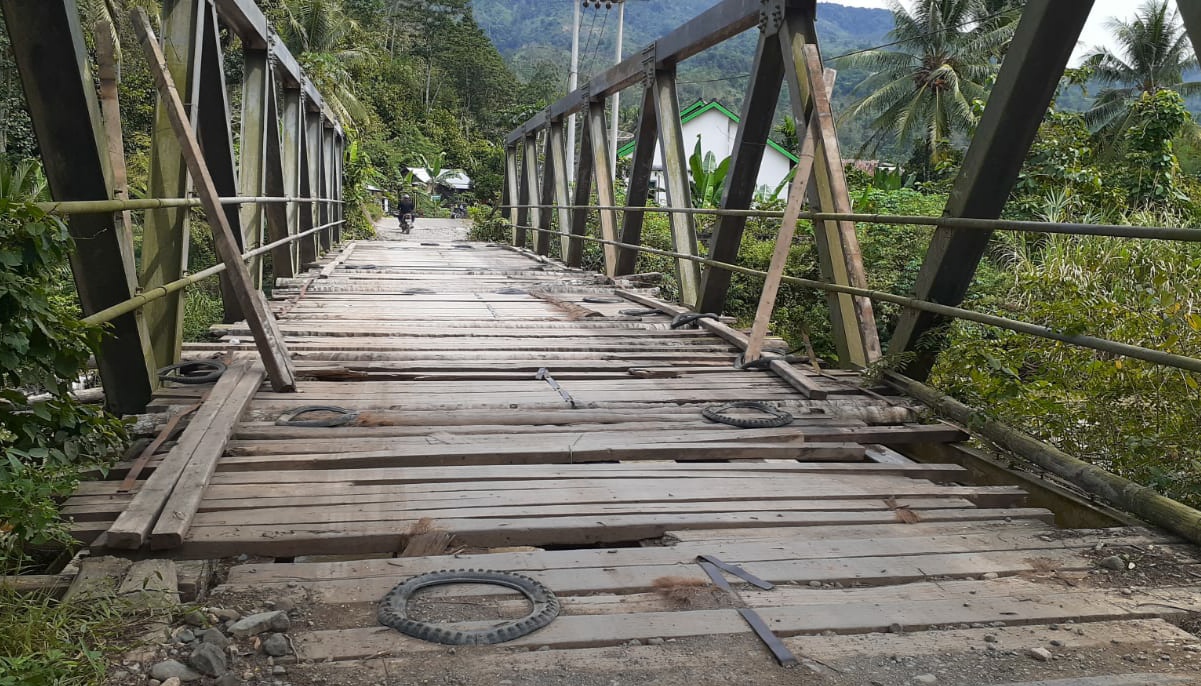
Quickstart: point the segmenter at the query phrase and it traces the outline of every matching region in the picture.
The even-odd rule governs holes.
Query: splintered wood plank
[[[618,515],[599,517],[539,517],[496,520],[446,519],[437,521],[440,529],[451,533],[464,545],[490,547],[512,545],[577,545],[659,538],[667,531],[691,528],[737,528],[752,526],[806,527],[845,524],[890,524],[898,521],[894,512],[845,511],[841,512],[763,512],[746,513]],[[418,517],[398,518],[383,523],[326,521],[316,508],[307,520],[288,525],[192,526],[179,553],[183,557],[222,557],[245,552],[280,557],[307,554],[351,554],[401,551]],[[976,509],[927,510],[922,513],[923,521],[938,522],[1033,518],[1051,522],[1054,514],[1038,508]]]
[[[251,369],[248,363],[240,362],[230,366],[213,387],[209,397],[196,412],[174,446],[146,481],[140,487],[132,501],[108,529],[107,546],[119,549],[138,549],[145,541],[194,453],[207,441],[211,440],[210,432],[223,416],[223,410],[228,399],[247,377],[262,379],[262,368]],[[229,424],[223,427],[227,438],[233,424]]]

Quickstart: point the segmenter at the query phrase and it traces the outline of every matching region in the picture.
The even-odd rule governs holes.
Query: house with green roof
[[[681,110],[681,121],[686,152],[690,155],[699,136],[703,153],[712,153],[719,162],[733,154],[740,125],[740,117],[719,103],[700,100]],[[773,141],[769,141],[760,167],[757,183],[759,189],[769,194],[775,190],[787,176],[798,160],[795,155]],[[653,187],[661,191],[664,187],[662,156],[661,150],[657,147],[655,152],[652,181]],[[618,148],[619,158],[633,156],[634,140]]]

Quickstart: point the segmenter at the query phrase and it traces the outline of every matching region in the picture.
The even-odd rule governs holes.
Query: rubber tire
[[[557,617],[560,611],[560,603],[554,593],[536,580],[522,575],[502,571],[469,569],[436,571],[416,576],[394,587],[382,600],[377,613],[379,623],[412,637],[431,642],[450,645],[488,645],[502,643],[530,634],[546,626]],[[407,606],[410,599],[417,591],[436,586],[464,583],[497,585],[521,592],[534,607],[525,617],[508,622],[487,630],[456,631],[445,629],[435,624],[409,619],[407,615]]]
[[[671,330],[685,327],[692,328],[696,328],[698,320],[705,319],[712,319],[716,320],[719,318],[717,314],[711,313],[685,313],[675,316],[670,325]]]
[[[198,385],[214,382],[220,378],[227,368],[224,363],[214,360],[195,360],[182,362],[164,367],[157,371],[157,376],[161,381],[177,383],[187,385]],[[187,370],[195,368],[203,369],[207,368],[211,369],[207,373],[199,374],[188,374]],[[176,375],[172,375],[171,372],[180,372]]]
[[[305,406],[284,414],[277,418],[275,425],[284,426],[314,428],[331,428],[344,426],[356,420],[359,416],[359,412],[336,406]],[[338,413],[342,416],[327,419],[299,420],[295,417],[312,412],[322,411]]]
[[[739,401],[704,408],[701,413],[705,418],[715,422],[746,429],[761,428],[776,428],[786,426],[795,420],[791,414],[761,402],[753,401]],[[753,409],[772,415],[771,417],[757,418],[732,417],[723,413],[732,408]]]
[[[584,303],[595,304],[619,304],[625,301],[623,299],[614,297],[592,296],[588,296],[581,299]]]
[[[636,317],[660,314],[660,311],[656,309],[624,309],[619,311],[619,314],[626,316],[636,316]]]

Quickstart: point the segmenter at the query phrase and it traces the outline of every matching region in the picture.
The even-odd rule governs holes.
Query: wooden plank
[[[440,530],[451,533],[464,544],[491,547],[513,545],[572,545],[643,540],[661,537],[665,532],[689,528],[736,528],[767,525],[790,527],[847,524],[884,524],[897,521],[893,512],[766,512],[749,513],[718,513],[699,518],[695,515],[611,515],[600,521],[593,517],[513,518],[498,522],[470,519],[445,519],[438,522]],[[303,554],[355,554],[399,551],[403,549],[409,528],[417,523],[416,517],[378,524],[310,521],[291,525],[269,525],[222,527],[192,527],[177,554],[184,557],[199,558],[222,557],[245,552],[279,557]],[[923,522],[989,520],[1006,517],[1051,520],[1053,515],[1046,510],[1023,508],[992,509],[979,508],[963,510],[934,510],[923,513]]]
[[[205,166],[204,158],[179,95],[176,90],[145,11],[138,11],[134,26],[145,51],[162,100],[176,134],[181,143],[181,150],[195,184],[208,220],[212,226],[215,245],[227,267],[226,271],[235,287],[240,306],[255,334],[255,341],[273,387],[278,391],[292,390],[295,386],[294,375],[286,347],[260,292],[255,290],[224,209],[219,202],[219,196]]]
[[[199,507],[204,490],[217,467],[217,463],[236,424],[262,383],[264,372],[261,366],[254,364],[242,377],[225,398],[221,407],[206,428],[204,439],[192,452],[163,508],[162,512],[152,530],[149,541],[151,549],[158,550],[174,548],[180,544]]]
[[[324,266],[320,273],[320,278],[327,279],[349,259],[357,245],[357,241],[351,241],[341,250],[337,257]]]
[[[209,398],[195,414],[179,438],[176,444],[138,491],[130,505],[108,529],[107,543],[111,547],[121,549],[136,549],[140,547],[150,532],[193,453],[206,440],[208,430],[215,422],[228,397],[250,371],[245,364],[236,364],[229,368],[215,384]]]
[[[1040,597],[983,598],[967,604],[960,599],[871,603],[851,605],[835,604],[759,609],[760,613],[779,636],[828,631],[839,633],[885,632],[895,623],[914,631],[937,625],[1001,622],[1010,626],[1067,621],[1106,621],[1180,615],[1181,611],[1138,605],[1154,597],[1137,593],[1126,599],[1102,590],[1076,593],[1047,594]],[[589,616],[559,616],[553,632],[540,632],[508,642],[509,647],[548,645],[557,649],[621,644],[636,639],[738,634],[748,630],[734,609]],[[308,660],[347,659],[403,654],[415,650],[437,650],[437,646],[376,628],[335,630],[296,634],[298,656]]]

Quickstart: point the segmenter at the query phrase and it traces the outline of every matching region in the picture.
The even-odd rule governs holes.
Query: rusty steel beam
[[[536,180],[531,183],[531,160],[535,169],[532,173],[536,178],[536,166],[535,143],[531,142],[531,137],[527,136],[521,140],[521,160],[518,180],[516,185],[518,206],[514,228],[513,245],[524,248],[527,242],[527,228],[530,224],[529,219],[531,213],[532,193],[536,193]]]
[[[554,203],[555,187],[555,173],[553,161],[553,142],[548,130],[544,138],[544,158],[542,168],[542,177],[539,198],[539,202]],[[535,252],[540,255],[549,255],[551,236],[549,232],[537,231],[534,238]],[[536,225],[540,228],[547,230],[551,229],[554,212],[549,209],[540,209]]]
[[[303,92],[297,88],[284,87],[282,95],[281,131],[282,174],[287,196],[296,197],[309,197],[304,181],[306,165],[303,152],[304,130],[304,119]],[[313,227],[310,206],[300,203],[290,203],[287,209],[288,235],[295,235]],[[293,275],[301,272],[302,267],[301,256],[301,240],[291,244],[290,249]]]
[[[264,144],[264,192],[268,195],[280,197],[288,196],[287,177],[284,167],[284,159],[281,142],[280,114],[276,79],[273,73],[267,72],[267,91],[264,103],[264,123],[265,127]],[[265,208],[266,228],[268,239],[274,243],[291,236],[289,217],[297,203],[271,203]],[[290,278],[295,275],[294,242],[279,246],[270,253],[273,278]]]
[[[608,129],[603,100],[594,100],[585,112],[585,124],[589,131],[588,139],[592,149],[593,174],[599,204],[603,206],[612,206],[616,204],[614,177],[609,156]],[[615,210],[599,210],[601,235],[606,240],[617,241],[617,214]],[[603,247],[604,261],[604,273],[608,276],[614,276],[618,252],[614,246],[605,243]]]
[[[645,207],[649,197],[655,151],[658,143],[658,126],[655,105],[653,83],[647,83],[644,88],[640,117],[635,139],[630,175],[627,188],[627,205],[634,207]],[[625,211],[623,218],[621,242],[631,245],[641,245],[645,213],[634,211]],[[635,273],[638,253],[634,249],[620,248],[615,275],[621,276]]]
[[[269,58],[266,50],[243,49],[244,74],[242,100],[239,175],[241,194],[245,196],[264,196],[266,183],[268,119],[269,113],[268,100],[271,96]],[[262,242],[268,209],[256,203],[242,206],[240,221],[242,225],[243,245],[246,249],[257,248]],[[257,257],[247,266],[257,288],[262,288],[262,259]],[[286,211],[283,206],[278,209]]]
[[[1090,0],[1067,2],[1052,0],[1029,0],[944,211],[945,217],[998,218],[1013,188],[1094,2]],[[993,233],[989,231],[940,228],[936,229],[917,279],[916,298],[952,306],[962,303]],[[943,345],[944,337],[938,333],[948,319],[927,311],[905,309],[889,344],[890,352],[910,351],[917,355],[904,372],[917,380],[926,380]]]
[[[575,182],[573,202],[576,207],[572,212],[568,250],[563,261],[570,267],[582,267],[584,244],[580,237],[585,236],[587,232],[587,223],[591,198],[593,174],[593,157],[594,147],[591,140],[591,127],[585,122],[581,129],[581,147],[576,161]]]

